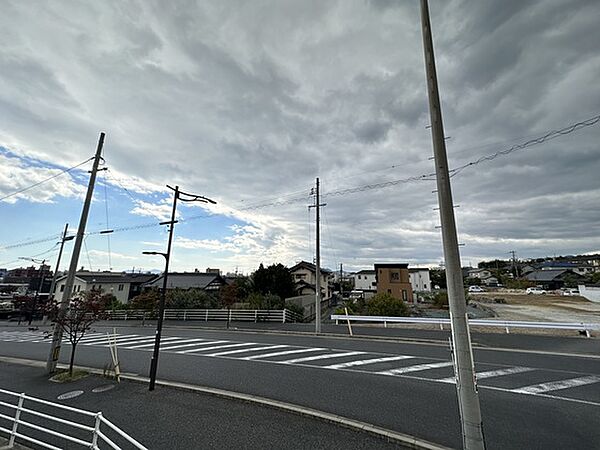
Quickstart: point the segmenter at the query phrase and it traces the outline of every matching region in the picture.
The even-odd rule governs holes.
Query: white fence
[[[0,389],[0,394],[3,400],[8,397],[8,401],[0,401],[0,407],[14,411],[14,416],[0,413],[0,435],[5,434],[8,440],[8,448],[12,448],[17,440],[52,450],[60,450],[70,443],[69,448],[76,444],[88,449],[98,450],[102,448],[110,448],[117,450],[128,448],[146,450],[148,449],[102,416],[101,412],[96,413],[51,402],[24,394]],[[63,425],[60,430],[55,429],[57,423]],[[125,447],[120,446],[115,440],[125,443]],[[92,425],[81,423],[87,419]],[[52,444],[43,439],[53,439]],[[106,433],[113,435],[113,440],[108,437]],[[32,405],[28,407],[24,406],[26,402]],[[60,412],[67,417],[59,417]],[[24,421],[23,414],[29,419]],[[43,408],[45,412],[38,411]],[[8,422],[9,426],[4,426]],[[57,441],[62,443],[57,445]]]
[[[203,321],[234,321],[257,322],[276,322],[285,323],[302,321],[302,317],[298,314],[287,309],[279,310],[255,310],[227,309],[165,309],[164,320]],[[155,319],[158,314],[143,310],[115,310],[109,312],[108,320],[134,320]]]
[[[510,328],[526,328],[549,329],[559,329],[583,331],[590,338],[590,330],[600,330],[600,324],[594,323],[585,323],[581,322],[577,323],[543,322],[519,321],[489,320],[479,319],[469,319],[469,326],[497,327],[504,328],[507,334]],[[450,325],[450,319],[442,318],[402,317],[365,316],[347,315],[332,315],[331,319],[336,321],[336,325],[341,321],[383,323],[384,327],[389,323],[407,323],[438,324],[442,330],[445,325]]]

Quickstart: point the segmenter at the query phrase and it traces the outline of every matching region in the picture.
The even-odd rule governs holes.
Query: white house
[[[119,272],[100,272],[80,271],[76,273],[73,288],[73,294],[85,291],[97,290],[104,294],[113,294],[121,303],[127,303],[132,298],[141,293],[142,285],[156,278],[154,274],[129,273]],[[65,289],[67,274],[57,278],[54,293],[54,298],[60,299]]]
[[[353,277],[354,279],[354,289],[362,291],[377,291],[376,274],[376,270],[362,270],[355,273]]]
[[[429,268],[409,268],[409,276],[411,285],[414,292],[430,292],[432,287],[430,277]]]

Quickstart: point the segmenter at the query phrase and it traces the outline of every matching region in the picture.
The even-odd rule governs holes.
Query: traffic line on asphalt
[[[122,348],[127,349],[137,349],[154,346],[154,342],[148,344],[134,345],[130,347],[129,346],[125,346]],[[178,339],[180,338],[174,337],[161,337],[161,342],[169,341],[173,341]],[[167,345],[171,343],[173,342],[167,342]],[[132,344],[130,343],[126,343],[126,345]],[[155,337],[153,337],[153,340],[155,340]]]
[[[399,355],[399,356],[377,358],[364,360],[360,360],[343,363],[336,364],[327,366],[322,366],[323,368],[332,369],[341,369],[349,367],[361,366],[365,365],[391,361],[410,359],[415,358],[414,356]]]
[[[257,343],[238,343],[236,344],[230,344],[215,346],[204,348],[193,349],[180,351],[176,352],[176,353],[180,354],[184,354],[198,352],[206,351],[211,350],[215,350],[225,348],[239,347],[246,346],[257,345]]]
[[[227,343],[231,341],[224,340],[208,341],[203,340],[201,341],[199,340],[196,342],[180,345],[178,345],[166,347],[162,347],[161,350],[166,350],[164,351],[172,350],[177,348],[194,347],[217,344],[222,343]],[[176,344],[179,342],[172,342],[168,344]],[[179,353],[181,352],[177,352],[175,353]]]
[[[360,354],[365,354],[365,352],[358,351],[354,351],[354,352],[332,353],[314,356],[300,358],[282,361],[278,361],[278,363],[287,364],[291,364],[310,361],[326,359],[336,358],[348,356],[352,356]]]
[[[104,342],[108,342],[108,340],[107,336],[102,336],[104,337],[97,337],[86,339],[85,337],[81,339],[80,343],[86,345],[96,345]],[[116,338],[118,341],[121,340],[134,339],[139,338],[142,336],[135,334],[131,334],[133,335],[117,335]]]
[[[525,394],[537,394],[582,386],[600,382],[600,376],[586,376],[588,377],[583,377],[538,384],[510,390],[513,392]]]
[[[508,375],[527,372],[535,370],[536,369],[525,367],[513,367],[511,368],[501,369],[495,370],[476,373],[476,379],[478,380]],[[454,384],[456,381],[455,377],[450,377],[446,378],[440,379],[435,380],[443,383],[447,383]]]
[[[451,362],[439,362],[437,363],[421,364],[383,371],[377,372],[373,372],[382,375],[396,375],[427,370],[445,367],[451,366],[454,364]],[[434,379],[433,381],[438,381]]]
[[[215,357],[228,355],[242,353],[252,352],[256,351],[269,350],[279,348],[283,348],[290,347],[287,345],[272,345],[266,346],[247,348],[243,349],[232,350],[204,355],[205,356],[211,356]]]
[[[324,348],[305,348],[301,349],[291,350],[264,354],[259,355],[255,355],[247,357],[241,358],[239,359],[248,360],[253,360],[257,359],[274,357],[278,356],[282,356],[290,354],[304,353],[307,352],[320,351],[327,350]]]
[[[132,341],[118,342],[117,340],[116,346],[122,346],[124,347],[133,344],[140,344],[154,342],[156,337],[152,336],[147,336],[147,337],[136,339]],[[109,347],[113,345],[111,342],[112,339],[108,339],[108,343],[103,343],[102,346]]]

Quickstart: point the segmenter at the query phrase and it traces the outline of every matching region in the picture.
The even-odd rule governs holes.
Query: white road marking
[[[343,363],[326,366],[323,366],[323,368],[332,369],[340,369],[350,367],[359,366],[378,363],[383,362],[400,360],[416,358],[414,356],[410,356],[400,355],[401,356],[386,357],[363,360],[360,360]]]
[[[536,369],[525,367],[514,367],[510,368],[502,369],[476,373],[477,380],[513,374],[526,372],[535,370]],[[446,383],[455,384],[456,380],[455,377],[449,377],[447,378],[439,379],[435,381]]]
[[[155,341],[155,337],[151,337],[149,336],[142,339],[136,339],[132,341],[118,342],[118,340],[116,346],[122,346],[124,347],[133,344],[141,344]],[[102,346],[108,347],[112,345],[113,344],[108,343],[108,344]],[[162,343],[162,338],[161,341]]]
[[[432,369],[451,366],[454,364],[451,362],[440,362],[438,363],[433,363],[410,366],[379,372],[374,372],[382,375],[395,375]]]
[[[154,341],[153,343],[139,345],[135,345],[130,347],[122,347],[125,349],[137,349],[146,347],[150,347],[154,345]],[[161,342],[177,340],[178,339],[180,339],[176,337],[161,337]],[[167,342],[167,345],[173,343],[171,342]],[[132,343],[127,343],[127,345],[131,344]],[[154,336],[153,339],[155,339]]]
[[[182,354],[205,351],[210,350],[215,350],[223,348],[227,348],[238,347],[246,346],[257,345],[257,343],[239,343],[235,344],[232,344],[222,345],[204,348],[195,349],[180,351],[179,351],[175,353]]]
[[[99,343],[108,342],[108,338],[105,334],[105,336],[101,338],[96,337],[88,339],[87,340],[84,336],[80,342],[81,344],[88,345],[95,345]],[[136,339],[142,337],[139,335],[135,334],[133,335],[117,335],[117,340],[121,340]]]
[[[581,386],[592,384],[600,382],[600,376],[588,376],[579,378],[563,380],[527,386],[510,390],[513,392],[527,394],[536,394],[558,390],[566,389]]]
[[[242,358],[240,359],[249,360],[279,356],[290,354],[302,353],[316,351],[321,351],[326,349],[324,348],[303,348],[305,349],[300,349],[284,351],[277,352],[251,356]]]
[[[278,363],[291,364],[302,362],[306,362],[311,361],[324,359],[337,358],[347,356],[351,356],[361,354],[365,354],[365,352],[358,351],[354,351],[354,352],[332,353],[321,355],[307,357],[294,359],[283,361],[278,361]]]
[[[160,349],[163,350],[172,350],[177,348],[192,347],[193,347],[216,344],[221,343],[226,343],[231,341],[223,340],[219,340],[215,341],[206,341],[202,342],[200,341],[187,344],[172,346],[167,347]],[[173,344],[178,342],[172,342]],[[169,345],[171,344],[170,342]],[[175,352],[178,353],[180,352]]]
[[[233,354],[249,352],[266,350],[289,347],[288,345],[269,345],[271,346],[266,346],[249,348],[233,350],[228,351],[208,354],[204,356],[221,356]]]

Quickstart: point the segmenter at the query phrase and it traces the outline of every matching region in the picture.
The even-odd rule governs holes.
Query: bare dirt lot
[[[550,294],[544,295],[527,295],[523,293],[499,292],[487,292],[483,294],[471,295],[471,299],[479,302],[492,309],[498,315],[498,319],[542,321],[600,323],[600,304],[591,302],[580,296],[563,296]],[[499,304],[500,298],[504,302]]]

